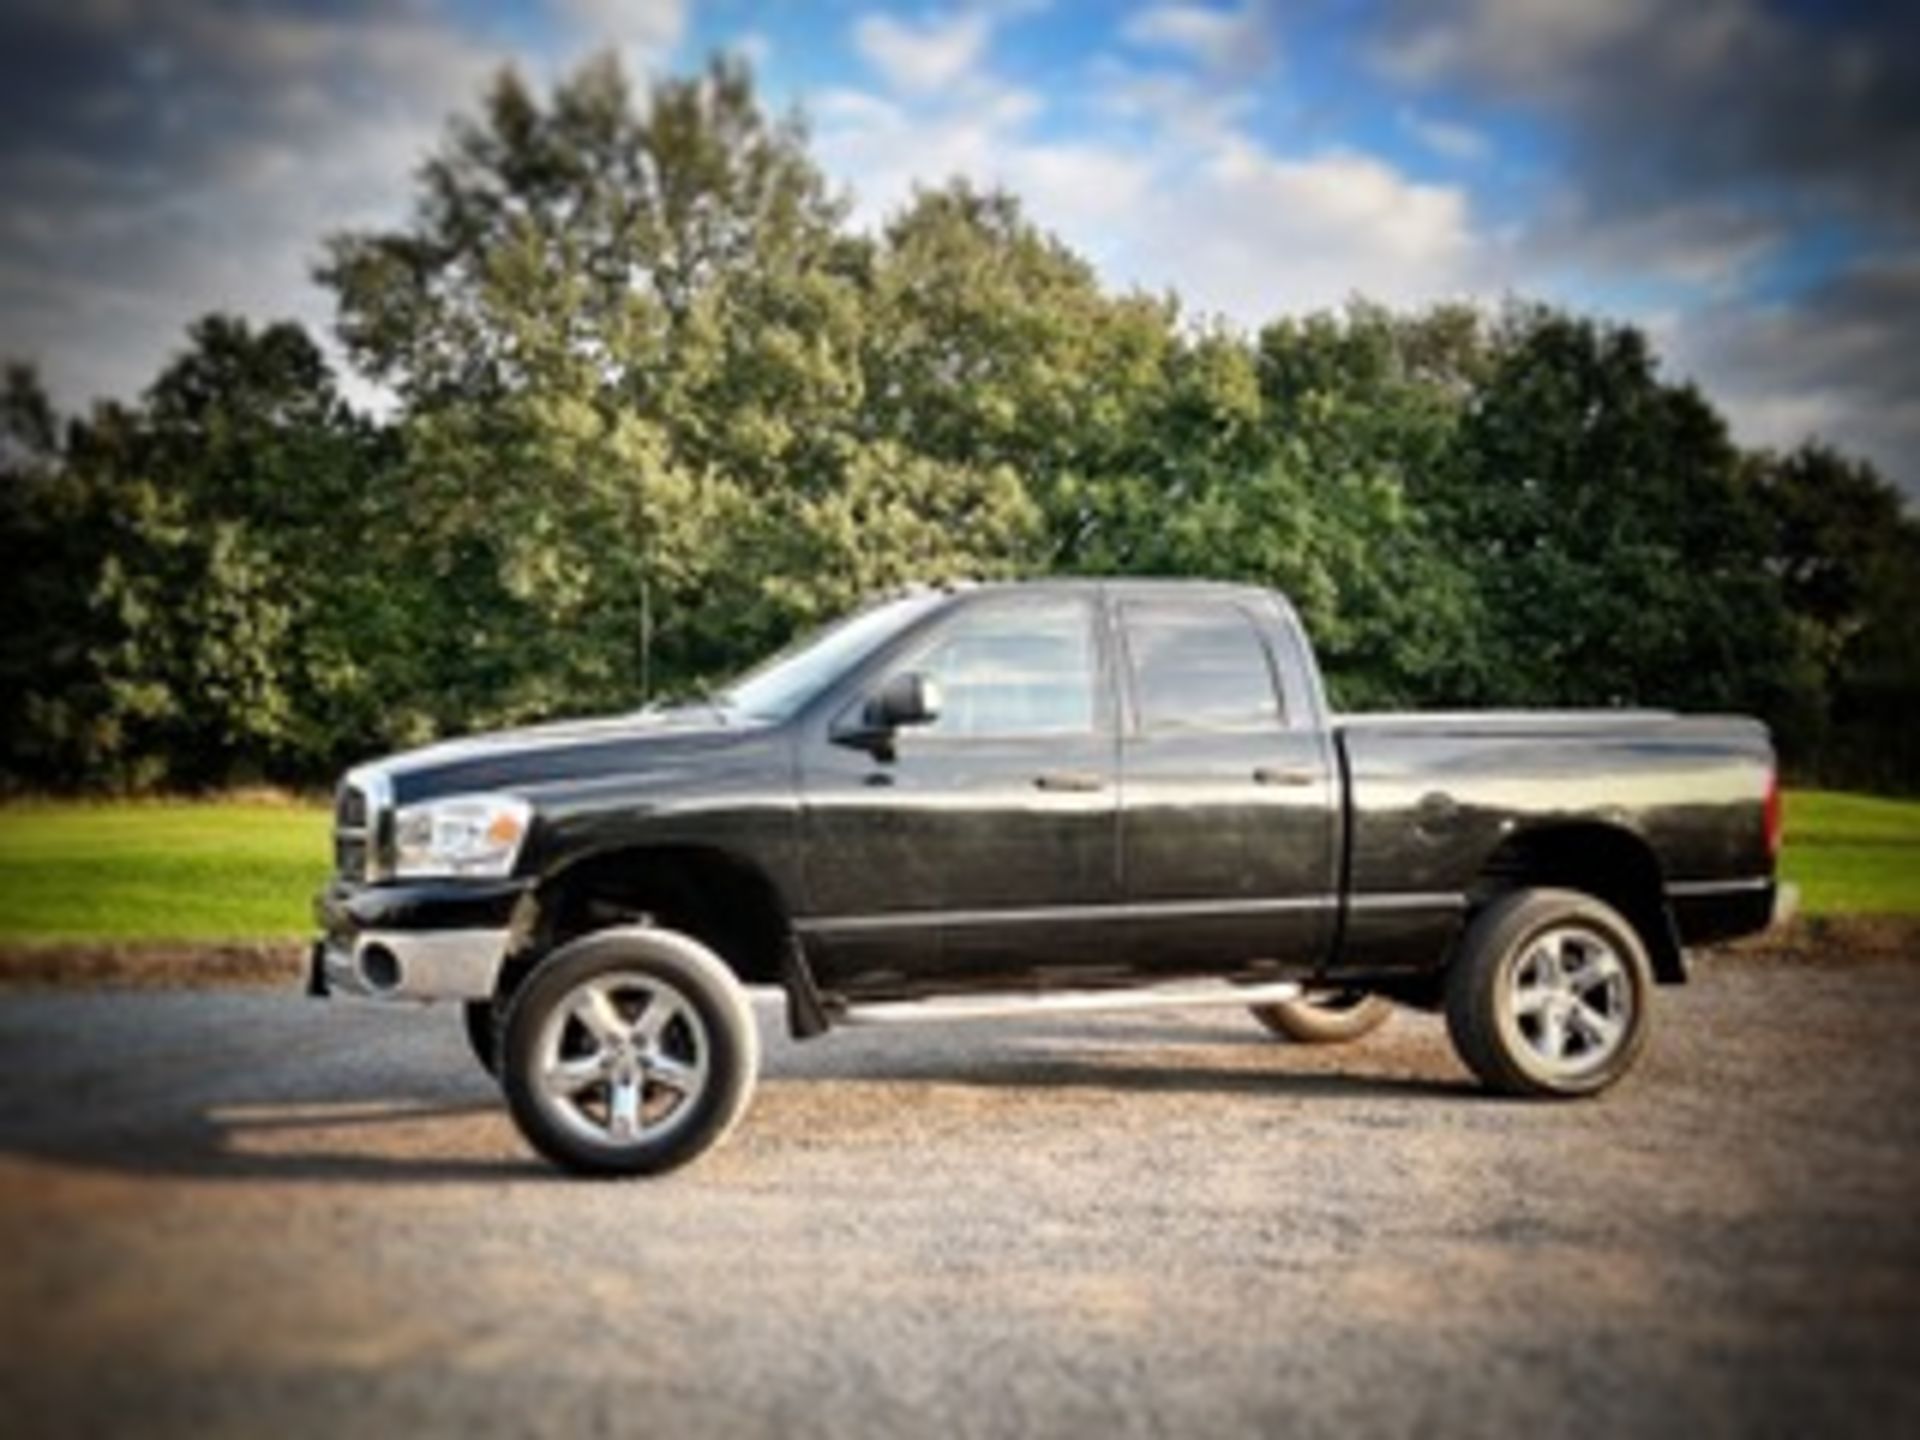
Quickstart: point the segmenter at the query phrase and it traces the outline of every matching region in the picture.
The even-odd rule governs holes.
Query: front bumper
[[[317,897],[315,908],[322,932],[310,951],[307,990],[315,996],[347,995],[390,1000],[460,1000],[490,998],[513,939],[515,914],[527,888],[525,882],[438,882],[359,886],[336,883]]]

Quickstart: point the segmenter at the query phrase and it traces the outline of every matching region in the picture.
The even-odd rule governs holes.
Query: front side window
[[[1131,602],[1122,607],[1123,626],[1141,727],[1150,732],[1260,728],[1279,725],[1281,711],[1265,646],[1248,616],[1237,607],[1223,602]]]
[[[750,719],[786,720],[833,682],[925,614],[942,598],[934,593],[917,593],[876,603],[835,622],[782,651],[730,685],[717,699]]]
[[[978,605],[959,617],[904,668],[928,674],[941,688],[940,717],[920,732],[943,736],[1028,736],[1089,734],[1096,726],[1097,668],[1090,606],[1072,598]]]

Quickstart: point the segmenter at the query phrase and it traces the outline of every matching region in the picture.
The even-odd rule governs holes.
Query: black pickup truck
[[[1755,720],[1622,711],[1337,716],[1328,712],[1313,654],[1286,599],[1262,589],[1197,582],[1066,581],[918,589],[871,603],[698,703],[444,743],[352,770],[337,792],[335,878],[321,896],[310,987],[317,994],[464,1002],[468,1033],[528,1142],[559,1165],[585,1173],[648,1174],[686,1162],[722,1138],[746,1107],[758,1068],[757,1032],[743,985],[779,985],[797,1038],[843,1025],[1156,1005],[1244,1004],[1279,1036],[1322,1041],[1363,1034],[1395,1003],[1443,1012],[1460,1058],[1492,1090],[1514,1095],[1590,1096],[1621,1078],[1645,1043],[1653,985],[1685,980],[1685,947],[1764,929],[1776,909],[1778,787],[1768,732]]]

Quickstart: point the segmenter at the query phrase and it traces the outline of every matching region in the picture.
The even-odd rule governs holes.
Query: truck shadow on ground
[[[75,1075],[48,1077],[81,1107],[16,1087],[0,1114],[0,1155],[70,1169],[155,1179],[399,1185],[549,1183],[561,1178],[526,1148],[513,1128],[497,1088],[464,1053],[437,1036],[430,1044],[369,1054],[354,1048],[308,1050],[263,1073],[217,1055],[137,1057],[121,1068],[107,1058]],[[1265,1054],[1252,1053],[1239,1035],[1194,1027],[1134,1027],[1108,1035],[1026,1028],[1015,1034],[961,1040],[952,1030],[919,1044],[909,1035],[836,1037],[800,1047],[770,1035],[761,1081],[786,1124],[806,1127],[808,1110],[851,1140],[869,1138],[890,1124],[891,1107],[872,1103],[874,1088],[898,1087],[901,1107],[925,1105],[928,1087],[1082,1097],[1089,1092],[1306,1100],[1459,1101],[1479,1094],[1464,1078],[1367,1072],[1364,1052],[1350,1052],[1328,1069],[1326,1055],[1253,1041]],[[852,1084],[867,1092],[854,1122],[833,1091]]]

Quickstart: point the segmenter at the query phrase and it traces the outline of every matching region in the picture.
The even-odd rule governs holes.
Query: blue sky
[[[410,169],[501,62],[547,82],[598,49],[617,48],[638,76],[691,68],[715,48],[748,54],[774,102],[805,108],[821,160],[871,225],[920,185],[962,174],[1008,187],[1117,285],[1178,290],[1194,314],[1247,325],[1361,294],[1397,304],[1539,295],[1634,321],[1651,332],[1672,373],[1698,378],[1749,442],[1790,444],[1811,433],[1869,455],[1912,493],[1920,490],[1920,356],[1911,342],[1920,312],[1920,23],[1914,6],[1742,0],[1242,0],[1176,4],[1009,0],[974,3],[750,3],[746,0],[417,0],[393,5],[364,0],[13,0],[0,30],[0,351],[37,360],[65,403],[136,389],[179,343],[184,322],[212,307],[331,326],[327,298],[307,277],[323,233],[402,217]]]

